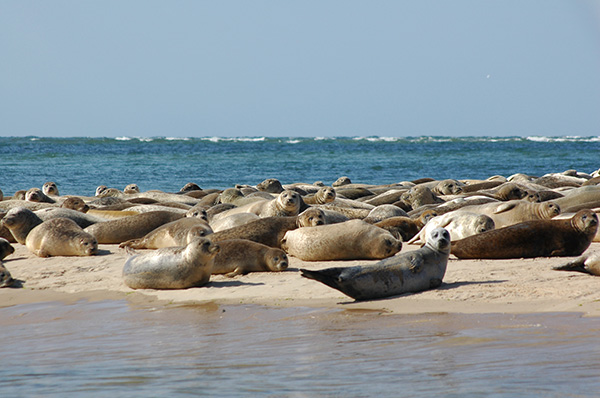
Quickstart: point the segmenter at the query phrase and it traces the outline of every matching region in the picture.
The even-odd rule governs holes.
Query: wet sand
[[[600,278],[577,272],[553,271],[552,267],[566,262],[575,257],[564,257],[500,260],[459,260],[451,255],[443,285],[439,288],[415,294],[408,294],[380,300],[358,302],[320,283],[300,276],[298,268],[319,269],[334,266],[346,266],[371,263],[375,261],[349,261],[305,262],[291,256],[288,270],[277,273],[253,273],[232,278],[214,274],[207,286],[181,290],[134,290],[127,287],[122,280],[121,273],[128,254],[116,245],[100,245],[100,254],[90,257],[62,257],[40,258],[29,252],[24,245],[14,244],[16,252],[5,259],[4,264],[14,278],[20,281],[21,288],[0,288],[0,307],[56,300],[70,302],[84,298],[89,300],[124,299],[140,302],[153,302],[166,304],[213,303],[226,305],[255,304],[271,307],[305,307],[379,311],[383,313],[406,314],[443,312],[452,313],[510,313],[579,312],[592,316],[600,316]],[[418,246],[405,244],[402,251],[416,250]],[[592,243],[588,250],[600,250],[600,243]]]

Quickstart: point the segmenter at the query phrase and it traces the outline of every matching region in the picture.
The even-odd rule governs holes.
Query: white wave
[[[187,137],[165,137],[164,139],[168,141],[188,141],[191,139]]]
[[[144,137],[138,137],[137,139],[141,142],[150,142],[154,141],[154,138]]]
[[[297,139],[289,139],[291,140],[287,140],[286,143],[292,144],[296,144],[301,142],[301,140]]]
[[[255,142],[266,141],[266,137],[238,137],[233,139],[236,141],[243,142]]]
[[[320,141],[330,139],[336,139],[333,137],[314,137],[315,142],[316,141]]]
[[[549,142],[551,141],[550,137],[538,136],[529,136],[524,138],[527,140],[537,142]]]
[[[125,136],[121,136],[123,137],[115,137],[115,140],[120,141],[129,141],[133,139],[133,138]]]

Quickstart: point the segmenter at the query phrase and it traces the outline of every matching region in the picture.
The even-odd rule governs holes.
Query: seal
[[[272,178],[263,181],[255,186],[258,190],[270,193],[279,194],[284,191],[284,189],[281,183],[278,179]]]
[[[169,247],[156,250],[149,253],[137,254],[130,257],[125,262],[122,273],[125,284],[132,289],[183,289],[202,286],[209,282],[210,277],[214,263],[214,258],[220,249],[219,245],[211,242],[208,238],[196,238],[185,246]]]
[[[289,190],[285,190],[274,199],[268,200],[264,199],[260,199],[236,208],[220,213],[218,217],[213,218],[214,220],[235,214],[245,212],[253,213],[262,218],[267,217],[276,217],[274,216],[284,217],[297,216],[301,210],[303,202],[300,195],[297,192]]]
[[[214,232],[220,231],[239,226],[258,219],[260,218],[254,213],[237,213],[214,221],[210,224]]]
[[[320,204],[324,204],[329,203],[334,201],[336,197],[336,193],[333,187],[322,187],[313,195],[308,195],[303,197],[304,201],[307,205]]]
[[[23,207],[15,207],[8,211],[2,220],[3,225],[7,227],[17,242],[24,245],[26,244],[26,239],[31,230],[44,221],[32,211]]]
[[[457,211],[483,214],[487,215],[494,221],[496,229],[526,221],[549,219],[558,216],[561,212],[560,206],[553,202],[532,202],[525,200],[512,200],[507,202],[491,203],[463,207]]]
[[[151,231],[141,238],[129,240],[120,244],[119,248],[129,247],[135,249],[157,249],[165,247],[178,246],[185,246],[197,237],[204,237],[214,232],[209,225],[203,219],[192,217],[186,217],[162,225]]]
[[[87,213],[90,209],[90,208],[85,202],[82,198],[76,197],[69,197],[63,201],[60,207],[61,207],[78,211],[83,213]]]
[[[342,292],[357,301],[371,300],[408,293],[413,293],[436,288],[441,285],[447,266],[451,245],[449,233],[444,228],[437,228],[431,231],[424,246],[416,250],[403,253],[367,266],[341,267],[328,268],[316,271],[304,269],[300,269],[302,277],[316,280]]]
[[[31,188],[26,192],[25,196],[25,200],[31,202],[53,203],[56,203],[56,201],[45,194],[38,188]]]
[[[323,213],[318,209],[310,208],[299,215],[295,217],[268,217],[249,222],[240,226],[213,233],[210,237],[211,241],[218,242],[231,239],[245,239],[264,244],[271,247],[280,248],[281,241],[287,231],[302,227],[323,225]]]
[[[255,242],[242,239],[234,239],[218,242],[221,249],[215,258],[212,274],[224,274],[228,277],[247,274],[251,272],[275,272],[284,271],[288,266],[288,259],[286,254],[282,249],[274,248]]]
[[[88,256],[96,254],[98,249],[98,244],[96,238],[87,233],[72,220],[65,218],[55,218],[44,222],[31,230],[26,239],[26,246],[31,252],[40,257],[61,256]]]
[[[350,220],[342,223],[301,228],[287,232],[281,242],[281,247],[288,254],[305,261],[353,260],[366,259],[381,259],[394,255],[402,249],[402,242],[394,237],[390,232],[361,220]]]
[[[368,215],[363,220],[373,224],[384,220],[388,218],[402,216],[408,217],[407,213],[399,207],[394,205],[388,204],[383,204],[385,205],[380,205],[371,210]]]
[[[13,285],[15,281],[12,277],[10,273],[0,261],[0,288],[7,287],[9,287]]]
[[[598,228],[598,216],[590,210],[580,210],[570,219],[535,220],[520,223],[474,235],[454,242],[452,246],[452,254],[461,259],[497,259],[520,258],[580,256],[589,246]]]
[[[37,210],[34,213],[44,221],[46,221],[50,219],[62,217],[63,218],[68,218],[76,222],[81,228],[85,228],[96,223],[106,221],[106,219],[95,216],[87,213],[83,213],[75,210],[59,207],[55,207],[53,208],[49,208]]]
[[[11,254],[15,251],[14,247],[11,245],[9,241],[3,238],[0,238],[0,260],[2,260],[6,257]]]
[[[581,272],[596,276],[600,276],[600,251],[594,252],[587,252],[582,255],[574,260],[567,263],[561,266],[553,267],[554,270],[573,271]]]
[[[431,218],[415,237],[408,242],[410,244],[422,244],[432,229],[439,227],[445,228],[449,233],[453,242],[461,239],[496,228],[494,222],[490,217],[483,214],[472,213],[464,211],[455,211]]]
[[[129,184],[124,188],[123,193],[128,194],[133,194],[140,193],[140,190],[137,184]]]
[[[183,215],[169,211],[154,211],[118,218],[103,222],[94,224],[84,229],[87,232],[96,237],[99,243],[104,244],[119,244],[128,240],[141,238],[148,233],[162,225],[179,219],[184,217]]]
[[[45,182],[42,188],[42,192],[46,195],[51,196],[59,196],[59,191],[55,182]]]

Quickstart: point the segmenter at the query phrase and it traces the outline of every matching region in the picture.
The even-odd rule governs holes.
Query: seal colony
[[[37,195],[4,196],[0,206],[5,274],[18,278],[27,287],[29,277],[19,274],[19,258],[12,253],[25,246],[35,256],[101,256],[106,264],[112,255],[129,256],[120,264],[119,283],[126,289],[210,289],[221,276],[242,282],[253,273],[275,273],[318,280],[359,301],[418,293],[444,286],[445,271],[461,264],[463,253],[470,258],[576,257],[583,254],[593,242],[599,242],[597,213],[600,205],[600,186],[592,184],[599,172],[589,174],[567,171],[549,176],[492,176],[488,180],[424,179],[379,185],[353,183],[347,176],[330,185],[299,182],[284,184],[272,178],[254,186],[242,184],[224,190],[205,188],[193,183],[186,184],[179,192],[144,191],[132,183],[124,190],[102,186],[89,195],[59,195],[60,182],[45,184],[44,188],[51,201],[37,199],[38,189],[22,188]],[[84,237],[90,249],[72,248],[76,241]],[[595,256],[579,262],[594,270]],[[213,226],[223,224],[228,226],[214,233]],[[422,248],[411,244],[410,239],[423,242]],[[127,252],[131,247],[139,250],[130,257]],[[425,271],[430,265],[437,270],[431,274]],[[325,261],[336,261],[336,266],[330,267]],[[596,270],[581,275],[597,275]],[[46,273],[42,266],[39,275]]]

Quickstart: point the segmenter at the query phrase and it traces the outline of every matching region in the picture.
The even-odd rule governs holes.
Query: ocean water
[[[438,179],[453,178],[484,179],[497,174],[507,176],[517,173],[540,175],[572,169],[582,172],[590,173],[600,168],[600,137],[413,137],[393,138],[389,137],[279,138],[258,137],[226,138],[209,137],[195,138],[141,138],[129,137],[107,138],[80,138],[0,137],[0,188],[7,197],[18,190],[41,186],[48,181],[56,182],[62,194],[92,196],[99,184],[121,189],[131,183],[136,183],[142,191],[152,189],[175,192],[189,182],[195,182],[203,188],[228,188],[238,184],[254,185],[268,178],[278,178],[282,183],[322,181],[331,185],[339,176],[347,176],[356,183],[386,184],[426,177]]]
[[[7,397],[157,397],[212,396],[227,397],[461,397],[597,397],[600,386],[600,318],[582,318],[576,314],[485,315],[435,314],[409,315],[386,315],[371,311],[363,311],[206,305],[142,307],[123,301],[80,302],[74,304],[50,303],[23,305],[0,309],[0,326],[3,348],[0,352],[0,395]]]

